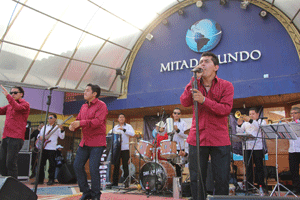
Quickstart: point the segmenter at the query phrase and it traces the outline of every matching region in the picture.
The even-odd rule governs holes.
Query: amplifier
[[[32,152],[19,152],[18,157],[18,180],[28,180],[29,178],[31,163],[32,156]]]

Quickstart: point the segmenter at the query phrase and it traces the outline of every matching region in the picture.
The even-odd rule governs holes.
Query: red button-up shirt
[[[92,147],[105,146],[106,146],[106,117],[108,113],[108,110],[106,104],[102,101],[101,101],[97,98],[90,102],[89,106],[87,102],[83,105],[82,105],[81,109],[76,119],[80,121],[80,126],[82,129],[82,139],[79,146],[83,147],[84,145]]]
[[[233,104],[234,89],[232,84],[225,80],[221,79],[216,76],[213,80],[212,85],[209,91],[207,92],[205,87],[203,86],[202,81],[198,80],[198,89],[205,97],[205,101],[202,106],[199,102],[198,104],[199,128],[200,146],[225,146],[230,145],[230,142],[227,124],[228,122],[228,115],[230,114]],[[183,93],[180,98],[181,104],[186,107],[193,106],[193,119],[192,124],[189,135],[186,141],[191,145],[196,146],[196,124],[194,106],[191,89],[194,77],[186,87]]]
[[[8,94],[6,97],[7,99],[9,104],[5,106],[0,108],[0,115],[6,115],[6,117],[4,129],[2,138],[10,137],[13,138],[21,139],[25,140],[25,136],[27,121],[30,111],[30,106],[28,102],[23,99],[15,100],[14,100],[12,96]]]

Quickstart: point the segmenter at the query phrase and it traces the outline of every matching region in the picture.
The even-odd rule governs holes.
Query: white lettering
[[[246,51],[241,51],[240,54],[240,61],[243,62],[249,59],[249,53]],[[246,56],[246,58],[243,57],[243,54],[247,55]]]
[[[179,70],[179,63],[183,62],[181,61],[175,61],[174,63],[176,66],[176,70]]]
[[[231,63],[231,61],[232,63],[231,58],[236,61],[238,61],[238,55],[237,57],[238,52],[235,53],[235,58],[233,55],[229,53],[227,54],[228,56],[228,62]]]
[[[198,64],[198,60],[196,59],[190,59],[190,68],[193,68],[197,66]],[[195,63],[195,65],[193,65],[193,60]]]
[[[181,71],[183,68],[184,67],[188,69],[189,68],[187,63],[184,59],[182,62],[182,64],[180,68]]]
[[[161,68],[160,72],[169,71],[170,71],[170,63],[167,63],[167,65],[165,67],[163,63],[161,63]]]
[[[258,50],[253,50],[250,55],[251,59],[254,60],[258,60],[261,56],[261,52]],[[255,58],[253,54],[256,53],[258,54],[258,57]]]
[[[219,55],[218,54],[219,64],[227,63],[227,59],[226,54],[223,54],[224,60],[225,61],[221,61],[221,56]]]

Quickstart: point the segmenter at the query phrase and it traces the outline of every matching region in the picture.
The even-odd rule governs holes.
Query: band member
[[[266,192],[266,186],[264,182],[264,169],[263,167],[264,147],[262,139],[262,133],[260,129],[260,125],[266,125],[266,123],[263,119],[259,119],[259,111],[255,108],[250,108],[249,111],[249,116],[241,116],[237,121],[236,133],[245,133],[250,134],[255,137],[258,137],[254,140],[247,140],[245,145],[246,145],[245,149],[244,150],[244,160],[246,167],[246,178],[248,183],[252,184],[253,186],[253,161],[254,161],[256,168],[255,172],[255,176],[257,179],[256,181],[258,185],[262,185],[263,188]],[[251,185],[248,186],[249,189]]]
[[[152,135],[154,139],[159,131],[159,127],[160,129],[159,125],[159,121],[156,125],[157,126],[153,129],[152,134]]]
[[[292,192],[299,195],[300,193],[300,181],[299,174],[300,154],[300,138],[298,137],[297,136],[297,140],[289,140],[289,165],[292,176],[293,190]],[[290,114],[295,122],[298,123],[300,122],[300,108],[298,107],[293,107]]]
[[[0,171],[3,176],[11,176],[17,179],[18,173],[18,165],[17,167],[18,154],[24,144],[26,128],[28,116],[30,111],[30,104],[23,99],[24,95],[24,91],[22,87],[13,87],[10,92],[10,95],[8,92],[1,84],[2,92],[5,96],[9,104],[3,107],[0,107],[0,115],[6,115],[5,125],[4,126],[0,154]]]
[[[195,110],[193,110],[193,117],[192,126],[187,141],[189,144],[189,166],[191,181],[191,191],[193,199],[206,199],[206,186],[201,184],[206,182],[206,178],[209,155],[211,156],[212,171],[214,181],[215,195],[228,195],[229,191],[230,156],[230,140],[227,126],[228,116],[231,111],[233,103],[234,89],[232,83],[217,77],[217,71],[219,68],[219,62],[218,58],[215,54],[208,52],[202,53],[199,64],[196,68],[200,68],[204,71],[197,73],[197,82],[198,90],[193,88],[194,77],[186,87],[180,98],[181,104],[186,107],[193,106],[195,100],[198,104],[198,108],[197,112],[199,117],[198,123],[195,118]],[[196,135],[196,123],[199,125],[200,149],[200,158],[197,158]],[[201,166],[202,182],[200,181],[200,188],[197,188],[198,171],[197,164],[197,159],[200,159]],[[198,197],[198,189],[199,191],[200,197]]]
[[[30,140],[33,139],[34,139],[34,143],[32,144],[34,144],[32,148],[32,152],[31,169],[31,173],[32,173],[30,177],[30,178],[34,178],[36,175],[36,168],[38,161],[38,151],[40,151],[36,148],[35,144],[37,139],[37,137],[39,134],[41,130],[44,125],[44,122],[41,121],[39,124],[38,128],[32,132],[30,136]]]
[[[101,93],[101,89],[98,85],[88,84],[84,92],[84,98],[86,101],[86,103],[82,105],[81,109],[75,121],[71,123],[69,127],[70,131],[74,131],[78,129],[78,128],[82,128],[82,139],[77,150],[74,165],[75,172],[80,190],[83,194],[80,199],[81,200],[88,199],[99,200],[101,195],[100,186],[100,173],[99,169],[101,158],[103,152],[106,147],[106,119],[108,112],[106,104],[98,99]],[[85,164],[89,158],[90,173],[91,177],[91,189],[89,186],[87,180],[87,175],[85,171]]]
[[[157,123],[159,128],[159,130],[156,136],[156,138],[153,142],[154,146],[156,142],[157,158],[159,160],[167,160],[163,158],[160,155],[160,150],[157,148],[160,147],[160,144],[162,140],[166,140],[168,139],[168,135],[165,129],[165,123],[162,121],[161,121]],[[153,150],[154,157],[155,159],[156,154],[155,150]]]
[[[46,142],[45,140],[44,148],[42,152],[42,156],[39,174],[39,184],[43,184],[45,175],[45,171],[44,168],[46,164],[47,160],[49,160],[49,167],[48,171],[49,175],[49,179],[47,183],[47,185],[54,185],[55,173],[56,164],[55,160],[56,152],[56,148],[58,140],[58,138],[63,139],[65,138],[65,134],[63,126],[61,125],[56,125],[57,115],[53,113],[50,113],[48,119],[48,124],[42,128],[38,136],[39,140],[43,141],[44,129],[46,129],[45,133],[45,137],[53,131],[58,126],[59,128],[55,130],[55,131],[50,137]]]
[[[180,119],[181,113],[181,112],[180,108],[175,108],[173,111],[174,126],[174,129],[175,133],[173,139],[173,140],[177,142],[177,150],[184,150],[185,148],[185,144],[184,140],[187,139],[187,135],[184,134],[184,131],[186,131],[186,122]]]
[[[113,182],[112,186],[118,186],[119,175],[120,163],[120,159],[122,159],[122,163],[124,172],[124,176],[125,180],[127,178],[129,174],[128,167],[128,163],[130,155],[129,150],[129,140],[130,136],[134,136],[135,132],[131,125],[127,123],[125,123],[125,115],[121,112],[118,117],[118,122],[119,124],[114,127],[113,130],[114,133],[119,133],[122,135],[121,138],[122,142],[121,143],[121,150],[119,158],[116,163],[114,167],[113,176]],[[129,180],[128,178],[125,182],[125,188],[129,187]]]

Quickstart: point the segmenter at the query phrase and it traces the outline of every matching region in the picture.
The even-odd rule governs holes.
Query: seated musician
[[[159,130],[157,134],[156,133],[156,138],[153,142],[154,146],[155,144],[155,140],[156,142],[156,148],[160,147],[160,143],[162,140],[166,140],[168,139],[168,135],[165,129],[165,123],[162,121],[161,121],[157,124],[159,124]],[[158,160],[167,160],[161,157],[160,156],[160,151],[161,150],[157,149]],[[155,149],[153,152],[154,156],[153,156],[155,160]]]

